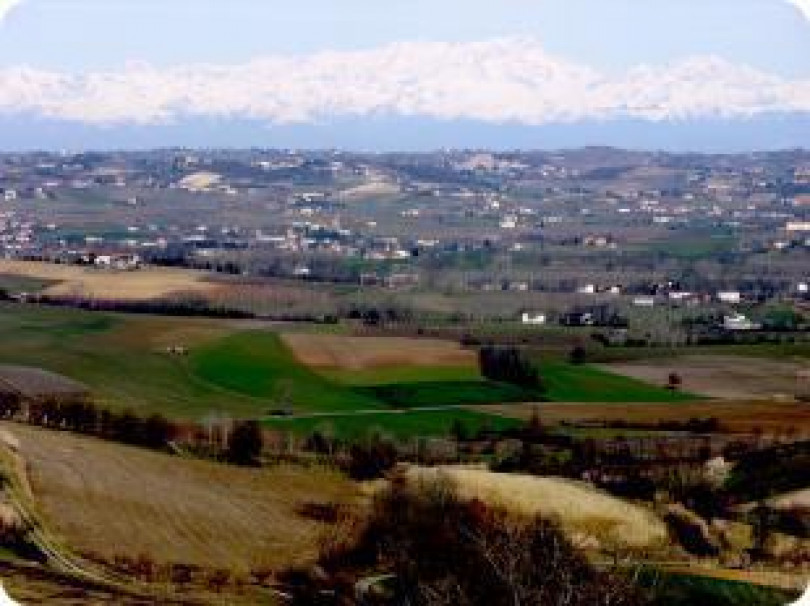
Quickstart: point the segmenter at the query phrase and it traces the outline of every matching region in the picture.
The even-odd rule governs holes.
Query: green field
[[[357,388],[359,392],[369,394],[396,408],[414,408],[438,406],[450,406],[462,404],[488,404],[508,402],[528,402],[542,400],[542,394],[511,385],[480,380],[466,381],[419,381],[411,383],[398,383],[377,385]]]
[[[655,596],[652,603],[655,606],[691,606],[695,605],[728,606],[744,605],[749,606],[781,606],[796,598],[796,596],[784,591],[741,582],[678,574],[657,574],[643,573],[641,580],[641,584],[655,587]]]
[[[546,388],[545,395],[550,401],[561,402],[621,402],[626,403],[639,402],[643,403],[695,401],[701,397],[686,393],[676,392],[627,377],[609,372],[587,365],[574,365],[563,362],[544,361],[540,364],[541,374]]]
[[[337,382],[349,385],[362,386],[403,383],[440,382],[460,382],[479,381],[481,376],[477,368],[469,366],[394,366],[369,369],[346,370],[326,369],[317,371],[322,375]]]
[[[510,385],[483,381],[474,369],[450,368],[397,367],[368,370],[356,373],[346,372],[320,374],[299,364],[276,333],[252,331],[235,334],[200,348],[191,355],[190,368],[194,375],[218,387],[244,395],[278,402],[283,391],[297,410],[309,412],[324,412],[396,408],[412,408],[536,400],[540,395]]]
[[[309,411],[333,411],[380,408],[385,405],[372,395],[329,380],[296,362],[292,354],[276,333],[261,331],[251,331],[234,334],[204,346],[191,354],[189,367],[194,375],[211,384],[232,392],[282,405],[286,399],[297,408]]]
[[[160,412],[170,417],[201,418],[213,412],[244,416],[256,416],[266,412],[266,402],[232,393],[198,379],[190,373],[183,360],[163,354],[152,342],[152,338],[166,332],[199,325],[199,321],[94,313],[68,309],[31,307],[3,304],[0,308],[0,363],[28,365],[53,371],[87,384],[102,405],[119,408],[130,408],[143,413]]]
[[[57,283],[56,281],[51,281],[47,280],[9,274],[4,274],[0,273],[0,290],[4,291],[10,294],[21,293],[33,293],[41,291]]]
[[[423,369],[402,368],[380,373],[378,380],[392,379],[404,382],[370,386],[371,375],[356,380],[362,387],[327,378],[297,363],[274,332],[236,329],[232,324],[204,320],[94,313],[79,310],[1,304],[0,309],[0,363],[29,365],[57,372],[88,385],[102,405],[118,408],[128,407],[145,414],[159,412],[173,418],[201,419],[213,413],[241,417],[264,417],[286,400],[302,413],[386,409],[396,405],[401,394],[413,394],[417,405],[464,404],[467,397],[476,402],[502,396],[511,389],[484,382],[467,372],[425,373]],[[500,417],[453,410],[434,415],[421,414],[395,424],[409,432],[430,435],[445,431],[455,416],[499,422]],[[155,340],[177,332],[177,341],[190,347],[189,357],[168,356]],[[357,418],[349,426],[363,427],[373,420]],[[440,379],[463,379],[449,389]],[[201,330],[204,336],[190,337]],[[421,382],[427,375],[433,382]],[[389,427],[385,418],[379,425]]]
[[[265,420],[266,426],[277,429],[307,435],[317,430],[326,435],[341,438],[362,438],[375,433],[402,438],[417,436],[445,436],[450,434],[454,425],[460,423],[468,434],[473,434],[483,428],[502,430],[524,425],[521,421],[500,416],[459,409],[460,410],[383,412],[358,415],[350,415],[330,417],[284,418]]]
[[[381,415],[330,418],[339,432],[354,434],[374,424],[393,434],[435,435],[446,432],[453,419],[461,418],[475,429],[482,423],[512,423],[497,416],[452,409],[436,412],[420,411],[412,415],[384,415],[391,410],[539,400],[541,396],[513,386],[483,380],[473,367],[398,366],[356,371],[315,371],[300,364],[275,332],[229,321],[115,314],[0,303],[0,362],[38,367],[56,372],[88,385],[101,405],[118,408],[131,408],[141,413],[159,412],[173,418],[202,419],[213,414],[244,418],[265,418],[278,409],[292,409],[301,419],[272,419],[269,423],[305,428],[324,420],[305,416],[316,413],[347,413],[381,410]],[[547,387],[545,398],[554,401],[639,402],[677,402],[691,397],[589,367],[544,360],[540,368]],[[166,354],[166,344],[182,344],[190,350],[187,357]]]

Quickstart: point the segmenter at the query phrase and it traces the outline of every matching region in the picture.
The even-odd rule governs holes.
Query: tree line
[[[69,431],[102,439],[162,451],[168,451],[187,425],[182,426],[158,413],[140,415],[129,409],[120,411],[102,407],[85,398],[70,398],[62,399],[55,397],[29,402],[24,406],[21,398],[10,394],[0,393],[0,418],[21,421],[44,428]],[[233,422],[221,447],[209,454],[215,459],[239,465],[252,466],[259,465],[264,444],[262,429],[258,421],[247,420]],[[206,432],[201,426],[194,426],[191,432],[197,436]]]

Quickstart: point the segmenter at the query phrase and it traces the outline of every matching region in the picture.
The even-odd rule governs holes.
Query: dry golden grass
[[[3,426],[19,440],[21,455],[27,462],[34,495],[46,522],[56,536],[79,552],[94,553],[110,560],[119,554],[135,557],[143,553],[159,563],[179,562],[213,568],[225,568],[243,573],[252,568],[277,568],[313,560],[317,554],[317,540],[324,527],[295,513],[303,502],[353,502],[358,496],[355,485],[332,471],[284,466],[265,469],[243,469],[204,461],[183,459],[84,437],[17,425]]]
[[[486,503],[525,515],[542,515],[558,519],[565,531],[582,545],[592,544],[595,538],[601,548],[654,548],[666,545],[668,536],[665,524],[651,510],[608,495],[586,484],[564,479],[513,474],[494,473],[484,469],[458,466],[446,466],[438,468],[411,468],[408,473],[413,479],[430,478],[442,474],[451,479],[463,499],[479,499]]]
[[[682,388],[686,391],[726,399],[746,399],[791,398],[799,388],[798,372],[808,369],[808,360],[782,360],[737,356],[707,356],[702,355],[663,359],[656,359],[603,365],[607,370],[659,385],[665,385],[670,372],[677,372],[683,380]]]
[[[0,259],[0,274],[5,274],[57,281],[58,283],[45,289],[44,294],[59,296],[79,296],[91,298],[119,300],[147,300],[181,292],[206,292],[214,288],[213,284],[205,281],[206,273],[182,269],[149,267],[135,271],[115,271],[78,266]]]
[[[360,370],[402,365],[427,366],[472,366],[476,364],[475,353],[464,349],[456,342],[430,339],[417,339],[398,337],[366,337],[320,334],[288,333],[283,335],[284,340],[299,361],[311,367],[351,370]]]
[[[810,436],[810,408],[806,404],[786,402],[748,402],[708,401],[695,403],[605,404],[594,403],[582,404],[569,403],[561,404],[546,403],[538,404],[508,404],[475,408],[487,412],[495,412],[506,416],[529,420],[536,410],[545,424],[553,425],[566,421],[572,423],[594,421],[620,421],[651,424],[668,421],[682,422],[691,418],[718,418],[725,429],[732,431],[749,432],[756,428],[760,428],[769,433],[782,433],[790,431],[800,436],[805,435]]]

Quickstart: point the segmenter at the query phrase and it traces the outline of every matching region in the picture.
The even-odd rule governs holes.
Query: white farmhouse
[[[523,312],[521,318],[522,324],[527,325],[542,325],[546,324],[547,318],[545,314],[536,312]]]
[[[744,315],[737,313],[724,317],[723,326],[726,330],[735,331],[758,330],[762,325],[753,322]]]
[[[721,291],[717,293],[717,297],[720,302],[730,304],[737,304],[741,302],[742,298],[740,291]]]

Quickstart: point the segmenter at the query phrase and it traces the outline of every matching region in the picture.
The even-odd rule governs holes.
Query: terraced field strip
[[[523,422],[512,418],[468,410],[463,406],[446,406],[432,408],[418,408],[410,410],[365,410],[342,413],[320,413],[284,418],[267,418],[264,422],[265,426],[281,431],[289,431],[302,435],[306,435],[317,431],[338,437],[351,439],[362,438],[373,433],[381,433],[403,439],[418,437],[447,437],[452,435],[455,430],[460,429],[469,434],[474,434],[484,428],[499,431],[521,427]]]
[[[614,402],[594,403],[562,403],[548,402],[536,404],[505,404],[494,406],[476,406],[472,409],[486,412],[491,412],[527,421],[537,412],[545,423],[552,425],[564,422],[575,423],[611,422],[616,421],[631,423],[653,424],[669,422],[682,422],[691,418],[703,419],[716,418],[727,431],[749,433],[758,429],[773,433],[798,432],[798,437],[810,438],[810,407],[802,403],[788,402],[773,402],[709,400],[700,402],[687,402],[674,404],[655,402],[626,404]]]

